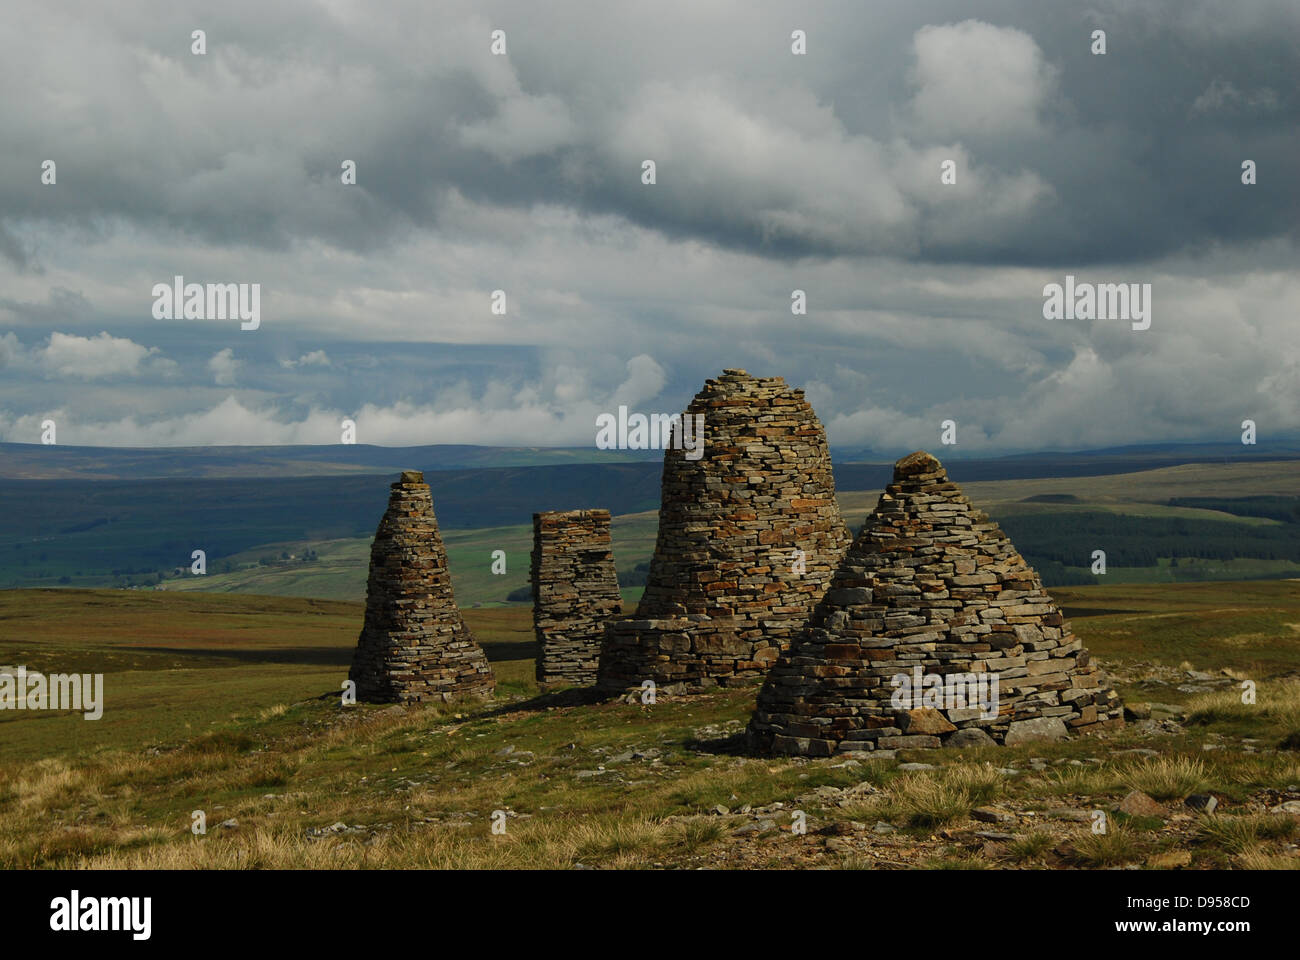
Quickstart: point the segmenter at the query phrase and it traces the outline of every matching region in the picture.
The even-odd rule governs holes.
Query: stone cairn
[[[658,533],[644,594],[634,617],[609,623],[599,665],[598,688],[611,695],[640,687],[645,680],[677,692],[733,684],[763,676],[822,595],[851,538],[839,514],[825,433],[801,390],[789,388],[781,377],[757,378],[740,369],[726,369],[720,377],[708,380],[684,414],[694,426],[703,415],[703,455],[682,448],[680,425],[673,444],[665,451]]]
[[[810,756],[911,747],[1025,742],[1122,725],[1122,705],[1032,570],[997,525],[975,509],[933,456],[918,451],[897,462],[892,481],[845,557],[809,625],[772,670],[761,691],[748,729],[751,746],[762,752]],[[895,675],[915,676],[917,667],[924,674],[999,677],[996,714],[952,697],[920,706],[912,699],[893,704]]]
[[[371,551],[365,618],[349,675],[356,685],[358,698],[367,701],[448,701],[461,698],[491,696],[496,683],[485,655],[466,626],[454,598],[445,549],[440,538],[430,490],[419,471],[406,471],[392,486],[388,508],[379,525]]]
[[[532,621],[541,651],[536,664],[536,678],[539,683],[570,683],[590,686],[595,680],[606,619],[621,614],[622,603],[612,551],[609,510],[597,509],[537,513],[533,515],[534,545],[531,560],[531,578],[534,604]]]

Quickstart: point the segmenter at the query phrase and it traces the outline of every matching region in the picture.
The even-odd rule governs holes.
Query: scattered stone
[[[845,821],[834,821],[822,827],[816,832],[823,835],[836,836],[850,835],[854,833],[855,829],[852,823]]]
[[[593,509],[537,513],[533,515],[534,541],[530,571],[533,594],[533,623],[540,650],[535,671],[537,683],[570,683],[584,685],[594,684],[606,621],[622,612],[622,601],[613,557],[609,510]]]
[[[1270,808],[1270,813],[1283,814],[1300,815],[1300,800],[1288,800]]]
[[[982,729],[978,727],[967,727],[958,730],[944,741],[944,746],[949,747],[965,748],[996,745],[996,741]]]
[[[927,707],[904,711],[899,711],[896,715],[896,722],[906,735],[924,734],[929,735],[940,735],[954,732],[958,729],[944,717],[937,709]]]
[[[1144,702],[1131,702],[1125,704],[1124,713],[1127,720],[1144,720],[1151,718],[1151,704]]]
[[[1004,842],[1016,839],[1016,835],[1011,833],[992,831],[974,831],[975,836],[986,840],[998,842]]]
[[[898,764],[898,770],[903,771],[910,772],[927,771],[937,769],[935,765],[921,762],[907,762]]]
[[[898,828],[884,821],[877,821],[872,828],[872,832],[876,834],[883,835],[896,833]]]
[[[1133,790],[1115,807],[1118,811],[1133,817],[1150,817],[1167,818],[1170,814],[1165,808],[1144,792],[1138,790]]]
[[[1017,823],[1017,817],[1010,812],[991,806],[975,807],[971,812],[971,817],[976,820],[989,823]]]
[[[1210,794],[1192,794],[1187,797],[1184,802],[1189,807],[1210,814],[1214,812],[1218,805],[1218,799]]]
[[[489,697],[496,683],[486,657],[468,629],[455,602],[446,556],[434,512],[430,489],[419,471],[405,471],[392,486],[388,507],[378,527],[371,549],[365,618],[349,674],[360,700],[374,702],[435,700],[445,702],[468,697]]]
[[[235,829],[238,827],[238,823],[237,819],[232,818],[224,821],[218,824],[218,829]]]
[[[1192,855],[1189,851],[1168,851],[1153,855],[1147,862],[1148,866],[1158,869],[1172,869],[1190,866]]]
[[[1092,822],[1095,811],[1073,808],[1055,808],[1043,811],[1043,815],[1050,819],[1074,822]]]
[[[1062,740],[1068,738],[1068,731],[1063,721],[1058,717],[1039,717],[1025,720],[1014,721],[1010,724],[1004,739],[1004,744],[1010,746],[1029,742]]]
[[[725,816],[730,814],[730,810],[726,805],[718,804],[711,808],[710,812],[716,815]]]

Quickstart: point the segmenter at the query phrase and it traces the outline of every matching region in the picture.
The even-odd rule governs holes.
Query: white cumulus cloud
[[[1021,30],[996,26],[973,19],[962,23],[924,26],[913,37],[915,64],[912,75],[916,90],[910,105],[915,119],[923,130],[938,137],[977,135],[984,136],[1031,132],[1039,125],[1039,114],[1055,84],[1058,71],[1046,61],[1034,38]]]
[[[214,382],[220,386],[234,385],[236,373],[240,365],[240,361],[234,357],[232,348],[225,348],[210,358],[208,365],[209,370],[213,376]]]
[[[93,338],[54,332],[46,345],[33,353],[37,361],[50,375],[86,379],[92,379],[138,375],[146,361],[160,353],[156,348],[145,347],[126,338],[117,338],[103,331]]]

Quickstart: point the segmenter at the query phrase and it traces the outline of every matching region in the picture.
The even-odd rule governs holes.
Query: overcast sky
[[[55,419],[60,444],[337,443],[342,418],[356,419],[359,443],[589,444],[602,411],[675,411],[724,366],[779,376],[806,390],[834,443],[894,452],[938,447],[941,421],[955,419],[961,454],[1186,440],[1238,440],[1243,418],[1257,421],[1260,441],[1300,432],[1300,5],[1295,0],[1059,2],[486,2],[27,3],[8,3],[0,56],[0,440],[37,442],[42,420]],[[1127,319],[1044,320],[1043,287],[1070,274],[1082,282],[1152,284],[1152,326],[1136,332]],[[235,320],[154,319],[152,287],[180,274],[189,282],[261,284],[261,328],[245,332]],[[807,291],[808,315],[791,315],[793,289]],[[506,56],[490,53],[494,29],[505,30]],[[807,54],[792,54],[792,30],[806,31]],[[506,315],[489,311],[495,289],[506,291]],[[193,30],[206,31],[206,55],[191,53]],[[956,185],[939,182],[943,161],[955,161]],[[1257,184],[1241,183],[1243,160],[1256,162]],[[340,182],[344,160],[356,161],[356,185]],[[1106,31],[1106,55],[1091,53],[1095,29]],[[41,183],[43,161],[56,161],[56,183]],[[656,184],[641,182],[645,159],[656,161]]]

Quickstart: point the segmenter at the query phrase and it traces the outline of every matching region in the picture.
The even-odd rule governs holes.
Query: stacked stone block
[[[775,665],[761,691],[748,731],[752,746],[761,751],[807,756],[984,741],[1007,743],[1122,725],[1122,704],[1031,569],[996,524],[974,508],[934,457],[919,451],[897,462],[893,479],[848,552],[807,629]],[[918,666],[923,675],[997,675],[999,692],[996,715],[988,716],[977,706],[895,704],[895,675],[911,676]]]
[[[536,665],[537,682],[589,685],[595,682],[602,639],[607,619],[621,614],[622,604],[612,550],[609,510],[599,509],[536,513],[533,517],[534,539],[531,567],[534,627],[540,650]]]
[[[390,502],[372,543],[365,618],[349,675],[356,685],[359,700],[376,702],[441,701],[492,695],[495,681],[487,659],[465,624],[454,597],[445,549],[441,541],[429,487],[420,472],[406,471],[391,487]]]
[[[684,691],[734,684],[763,676],[820,599],[851,538],[839,514],[825,433],[802,390],[790,388],[781,377],[755,378],[743,370],[729,369],[707,383],[682,416],[703,415],[703,453],[697,460],[675,446],[665,451],[658,536],[643,597],[633,618],[610,623],[601,655],[598,686],[609,693],[639,687],[647,680]]]

